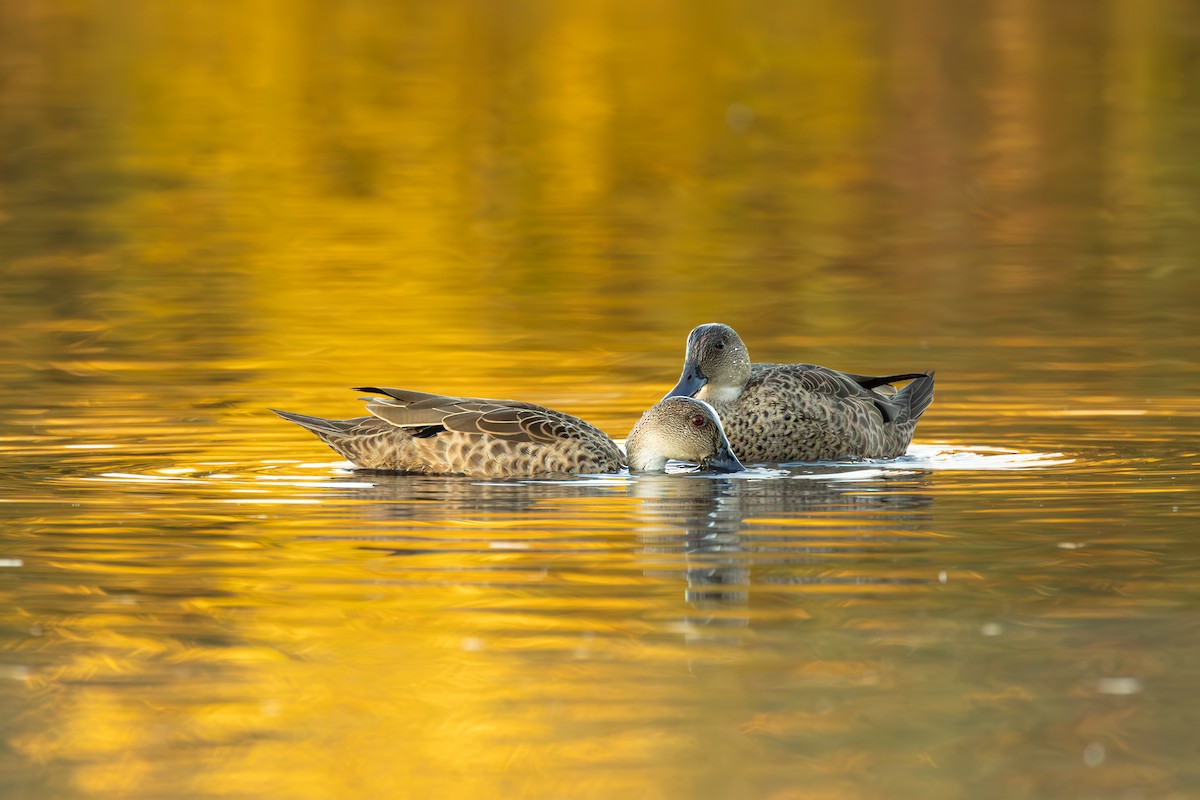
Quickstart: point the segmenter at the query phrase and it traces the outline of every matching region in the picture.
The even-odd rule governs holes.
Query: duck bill
[[[706,463],[704,467],[714,472],[721,473],[731,473],[744,471],[745,468],[734,454],[727,444],[723,444],[720,450],[710,459]]]
[[[661,399],[665,399],[675,396],[683,396],[692,397],[703,387],[707,384],[708,380],[698,366],[690,362],[685,362],[681,376],[676,386]]]

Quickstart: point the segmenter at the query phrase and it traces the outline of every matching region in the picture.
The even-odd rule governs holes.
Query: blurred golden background
[[[100,356],[171,361],[191,347],[197,361],[289,365],[298,379],[320,372],[331,384],[412,378],[428,388],[522,387],[510,372],[572,370],[558,355],[601,349],[621,363],[600,366],[599,380],[674,366],[687,329],[717,318],[738,327],[762,359],[792,357],[821,342],[898,346],[877,369],[901,369],[920,343],[997,336],[1104,336],[1137,319],[1139,335],[1164,339],[1196,335],[1197,263],[1197,8],[1186,2],[1036,3],[1008,0],[965,7],[955,2],[576,3],[194,2],[108,4],[0,1],[0,214],[10,343],[33,361],[60,355],[41,329],[73,328],[59,335],[86,339],[89,326],[104,328]],[[549,363],[504,362],[503,354],[554,353]],[[866,360],[850,349],[832,355]]]
[[[642,1],[0,0],[0,795],[48,798],[352,797],[921,798],[1195,797],[1195,630],[1200,321],[1200,5],[1189,0]],[[267,405],[335,417],[361,413],[348,387],[369,384],[525,399],[581,415],[618,437],[676,381],[687,331],[714,319],[737,327],[757,361],[809,361],[868,375],[937,368],[939,396],[917,430],[918,455],[895,469],[742,481],[628,480],[499,485],[342,475],[320,442],[268,414]]]

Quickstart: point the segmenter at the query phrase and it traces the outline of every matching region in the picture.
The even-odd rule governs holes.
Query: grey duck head
[[[747,348],[738,334],[729,326],[718,323],[709,323],[695,327],[688,336],[683,369],[678,384],[664,397],[689,396],[717,404],[733,401],[739,396],[751,374],[751,363]]]
[[[630,471],[663,471],[669,458],[697,464],[702,468],[718,472],[736,472],[744,469],[732,451],[716,411],[707,403],[687,397],[667,397],[643,414],[625,440]]]

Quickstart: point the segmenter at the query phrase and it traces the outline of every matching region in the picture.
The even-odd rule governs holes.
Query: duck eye
[[[693,426],[700,427],[705,424],[705,418],[701,415],[696,415],[691,418],[691,423]]]
[[[715,344],[716,349],[720,350],[725,348],[725,342],[723,341],[718,341],[716,345]]]

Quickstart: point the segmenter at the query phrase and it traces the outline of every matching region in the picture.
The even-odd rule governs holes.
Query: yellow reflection
[[[0,255],[5,434],[6,528],[0,589],[7,747],[69,796],[498,797],[854,797],[865,773],[898,796],[967,796],[992,769],[962,756],[987,748],[943,743],[944,731],[994,730],[957,714],[963,700],[1035,696],[1043,709],[1061,709],[1060,686],[979,691],[968,683],[995,664],[937,612],[961,612],[959,585],[994,590],[1007,553],[987,550],[993,530],[1045,525],[1006,545],[1079,570],[1107,558],[1113,571],[1152,568],[1162,555],[1129,547],[1075,547],[1079,532],[1109,523],[1046,470],[1074,465],[1074,479],[1137,472],[1173,454],[1079,461],[1062,426],[1100,442],[1173,443],[1198,412],[1195,398],[1160,376],[1194,363],[1195,262],[1194,130],[1178,121],[1196,54],[1159,3],[1116,0],[1097,13],[1027,0],[843,4],[828,2],[282,2],[0,0]],[[527,399],[584,416],[618,437],[673,382],[686,330],[716,317],[737,325],[763,359],[814,360],[813,350],[902,370],[954,363],[930,416],[947,445],[917,450],[904,469],[772,482],[732,497],[705,481],[575,483],[548,497],[526,487],[373,482],[335,473],[321,444],[268,416],[267,404],[338,417],[361,413],[350,387],[373,383]],[[1194,519],[1183,480],[1176,485],[1111,483],[1087,496],[1154,503]],[[1028,714],[1017,728],[1048,730],[1029,766],[1075,746],[1069,725]],[[1092,599],[1050,614],[1056,624],[1139,613]],[[1015,649],[1102,664],[1133,647]],[[950,505],[969,537],[926,526]],[[953,651],[953,675],[937,675],[930,642]],[[942,769],[940,785],[896,765],[907,760]],[[1079,729],[1116,737],[1121,718],[1100,717]],[[1087,588],[1131,595],[1125,573]],[[1058,592],[1044,572],[1029,572],[1030,594]],[[887,696],[853,693],[876,686],[925,689]],[[1114,391],[1112,369],[1147,378]],[[1082,785],[1061,769],[1047,785]]]

